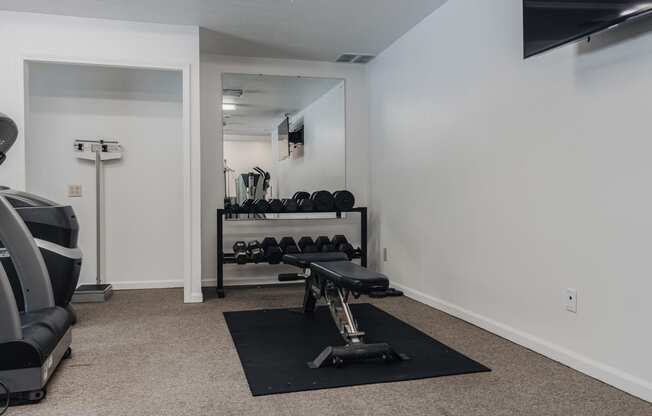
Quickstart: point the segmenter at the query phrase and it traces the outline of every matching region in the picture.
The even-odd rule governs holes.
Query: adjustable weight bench
[[[303,308],[305,314],[310,315],[314,313],[318,300],[323,298],[328,305],[333,319],[346,344],[342,346],[328,346],[312,361],[307,364],[311,368],[321,368],[327,366],[339,367],[350,361],[378,359],[387,362],[409,360],[407,356],[397,353],[388,343],[379,343],[369,344],[365,342],[365,333],[359,328],[348,303],[350,295],[357,299],[364,294],[376,298],[401,296],[402,292],[389,288],[389,280],[386,276],[371,271],[349,261],[346,253],[302,253],[283,256],[283,262],[303,269],[303,274],[298,274],[296,280],[305,279],[305,290]]]

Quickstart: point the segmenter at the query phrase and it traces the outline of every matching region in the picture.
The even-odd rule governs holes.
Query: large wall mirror
[[[223,74],[223,111],[225,203],[242,205],[248,199],[277,199],[290,198],[297,192],[303,191],[311,193],[318,190],[338,191],[346,188],[346,144],[345,81],[340,79],[315,78],[242,74]],[[323,217],[324,214],[302,214],[307,217]]]

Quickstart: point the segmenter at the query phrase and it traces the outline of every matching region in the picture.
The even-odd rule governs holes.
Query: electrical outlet
[[[80,185],[69,185],[68,188],[68,197],[74,198],[81,197],[82,197],[82,186]]]
[[[387,262],[388,260],[388,250],[387,248],[383,248],[383,258],[384,262]]]
[[[578,308],[577,307],[577,290],[575,289],[568,288],[567,290],[566,288],[566,293],[565,300],[566,310],[573,313],[577,313]]]

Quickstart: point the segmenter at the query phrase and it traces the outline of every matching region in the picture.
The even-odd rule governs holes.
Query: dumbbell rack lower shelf
[[[217,294],[218,298],[225,298],[224,279],[224,264],[232,264],[232,254],[224,252],[224,224],[226,215],[233,215],[227,212],[223,209],[217,209]],[[361,244],[359,252],[355,257],[359,257],[360,261],[362,267],[367,267],[367,241],[368,237],[367,232],[368,214],[367,207],[357,207],[350,210],[342,211],[319,211],[313,213],[325,213],[336,214],[336,219],[342,219],[342,214],[355,213],[360,213],[360,230]],[[277,221],[280,219],[291,221],[309,221],[312,219],[300,218],[296,218],[296,213],[282,213],[273,215],[278,216],[274,219],[256,218],[244,218],[236,221]],[[314,220],[325,220],[321,218],[314,218]]]

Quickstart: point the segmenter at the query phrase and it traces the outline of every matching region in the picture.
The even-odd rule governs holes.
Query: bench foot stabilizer
[[[315,369],[327,367],[334,367],[339,368],[350,362],[371,361],[371,360],[382,361],[386,363],[409,360],[408,356],[397,353],[388,343],[379,343],[369,344],[361,343],[335,347],[330,346],[326,348],[318,355],[316,359],[307,363],[310,368]]]

